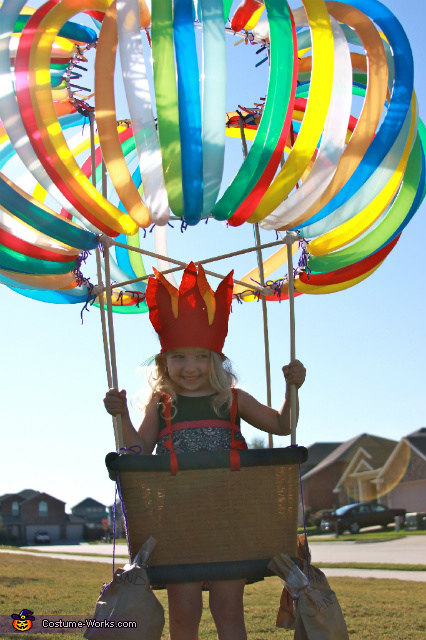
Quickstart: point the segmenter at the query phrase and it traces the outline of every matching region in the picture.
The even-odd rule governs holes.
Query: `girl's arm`
[[[138,431],[139,437],[144,440],[147,448],[147,453],[152,453],[157,443],[160,429],[158,410],[159,394],[153,396],[146,407],[144,417]]]
[[[286,382],[286,391],[284,401],[279,411],[258,402],[253,396],[238,388],[238,405],[241,418],[253,426],[263,431],[277,435],[289,435],[291,430],[290,417],[290,385],[294,384],[297,390],[303,384],[306,374],[306,370],[300,361],[296,360],[282,368]],[[298,418],[299,410],[298,394],[296,392],[296,419]]]
[[[107,393],[104,399],[104,404],[106,409],[109,414],[114,416],[121,415],[124,447],[140,446],[142,454],[151,454],[157,442],[159,430],[158,412],[157,407],[158,401],[157,397],[153,398],[146,407],[145,415],[137,432],[131,421],[128,409],[125,390],[110,389]]]

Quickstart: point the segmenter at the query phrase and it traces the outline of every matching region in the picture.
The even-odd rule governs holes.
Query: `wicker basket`
[[[282,449],[248,450],[240,452],[241,471],[230,471],[229,451],[205,452],[178,454],[179,473],[174,476],[170,474],[170,456],[145,456],[108,454],[106,463],[111,475],[118,470],[127,523],[127,535],[132,555],[136,555],[144,541],[151,535],[158,541],[150,560],[150,579],[156,583],[184,582],[198,580],[230,579],[243,577],[258,578],[271,574],[266,566],[274,555],[283,552],[295,558],[299,499],[299,463],[307,459],[307,451],[302,446]]]

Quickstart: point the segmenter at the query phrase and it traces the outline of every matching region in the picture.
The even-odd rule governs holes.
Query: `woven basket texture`
[[[286,553],[293,557],[297,554],[297,530],[299,495],[299,470],[296,464],[248,467],[242,467],[240,471],[231,471],[225,468],[179,471],[175,477],[168,472],[120,472],[120,478],[123,498],[127,517],[128,536],[133,558],[150,535],[157,539],[157,545],[150,559],[150,566],[241,561],[270,558],[279,553]]]

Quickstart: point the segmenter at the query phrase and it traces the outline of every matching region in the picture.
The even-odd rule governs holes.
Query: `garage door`
[[[35,536],[38,531],[45,531],[49,533],[50,538],[51,542],[55,542],[60,540],[60,525],[27,525],[27,544],[35,544]]]
[[[392,507],[399,507],[403,508],[408,512],[422,512],[426,510],[426,480],[420,480],[422,481],[404,482],[399,483],[391,493]]]

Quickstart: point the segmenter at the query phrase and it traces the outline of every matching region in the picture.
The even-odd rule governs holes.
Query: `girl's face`
[[[199,347],[183,347],[166,352],[166,358],[168,373],[176,392],[181,395],[194,396],[199,396],[215,392],[211,385],[209,373],[210,369],[210,350]]]

